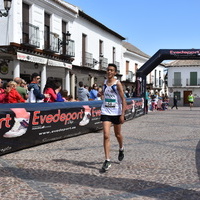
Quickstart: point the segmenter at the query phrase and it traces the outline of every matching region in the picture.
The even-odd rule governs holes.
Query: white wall
[[[200,79],[200,67],[190,66],[191,67],[186,66],[183,66],[179,67],[169,67],[168,70],[168,85],[169,87],[173,87],[174,72],[181,72],[181,74],[182,86],[185,87],[186,85],[186,79],[190,79],[190,72],[197,72],[197,79]]]
[[[92,53],[94,59],[99,60],[99,40],[103,40],[103,53],[104,57],[108,59],[108,63],[113,62],[112,57],[113,47],[115,47],[116,51],[116,61],[121,63],[122,59],[122,51],[121,40],[115,36],[101,29],[97,26],[86,20],[81,17],[80,17],[75,20],[75,21],[73,25],[72,33],[72,37],[71,39],[75,40],[75,54],[76,56],[74,61],[73,62],[74,65],[80,65],[82,60],[82,54],[81,56],[82,48],[82,34],[83,34],[87,35],[86,44],[86,52]],[[96,65],[95,68],[98,69],[100,65]]]

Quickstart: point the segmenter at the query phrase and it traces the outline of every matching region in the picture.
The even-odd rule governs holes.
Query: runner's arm
[[[117,87],[122,103],[122,115],[120,116],[120,120],[123,125],[124,122],[125,115],[126,105],[126,101],[124,95],[123,89],[122,85],[120,81],[118,81],[117,83]]]

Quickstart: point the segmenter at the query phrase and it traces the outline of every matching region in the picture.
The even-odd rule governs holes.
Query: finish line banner
[[[102,129],[102,122],[100,121],[101,109],[102,101],[89,101],[87,102],[69,102],[47,103],[29,103],[7,104],[0,104],[0,155],[1,155],[45,143],[59,140],[83,134],[97,131]],[[125,114],[126,120],[130,120],[143,114],[144,112],[144,103],[143,99],[139,98],[134,98],[132,99],[127,99],[127,105]]]

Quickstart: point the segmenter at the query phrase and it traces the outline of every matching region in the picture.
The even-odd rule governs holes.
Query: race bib
[[[115,107],[116,105],[116,99],[105,99],[105,107]]]

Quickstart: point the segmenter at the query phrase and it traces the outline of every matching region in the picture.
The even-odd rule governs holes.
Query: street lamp
[[[8,15],[8,13],[11,7],[11,4],[12,0],[4,0],[4,10],[0,10],[0,17],[7,17]]]
[[[71,34],[68,30],[67,33],[64,34],[63,40],[60,40],[58,37],[60,36],[58,34],[56,38],[58,38],[58,46],[59,50],[61,46],[69,45],[70,39],[71,41],[70,35],[71,37]]]

